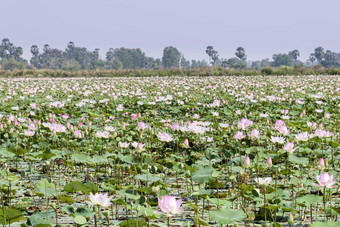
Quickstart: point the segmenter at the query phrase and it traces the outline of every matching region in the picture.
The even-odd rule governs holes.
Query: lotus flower
[[[291,153],[292,153],[298,148],[294,148],[294,143],[292,142],[288,142],[284,145],[283,149],[288,152]]]
[[[268,177],[264,179],[262,178],[256,178],[254,179],[257,184],[261,185],[268,186],[272,180],[272,178],[270,177]]]
[[[157,136],[160,141],[169,142],[173,140],[173,138],[170,134],[158,132]]]
[[[237,131],[233,138],[237,140],[240,140],[244,138],[246,136],[242,134],[244,133],[240,131]]]
[[[302,132],[304,133],[300,133],[295,136],[296,140],[299,141],[308,141],[309,137],[308,132]]]
[[[173,214],[177,214],[185,210],[180,208],[182,201],[182,199],[176,200],[176,197],[172,196],[162,196],[162,197],[160,200],[158,197],[158,204],[161,211],[167,213],[167,216],[172,216]]]
[[[285,142],[285,138],[281,137],[277,137],[271,136],[271,140],[273,143],[277,143],[282,144]]]
[[[314,186],[319,186],[323,188],[325,187],[328,188],[332,188],[332,187],[336,182],[337,181],[333,181],[333,175],[329,176],[330,175],[326,172],[322,172],[324,173],[321,173],[321,175],[317,175],[316,178],[319,184],[320,185],[314,184]]]
[[[96,193],[94,196],[90,191],[90,195],[89,197],[90,201],[85,201],[89,204],[94,206],[97,205],[104,207],[107,207],[112,204],[111,203],[110,201],[113,197],[114,196],[108,197],[108,193],[103,194],[99,193]]]
[[[259,138],[260,135],[258,130],[257,129],[253,129],[251,132],[250,137],[253,138]]]

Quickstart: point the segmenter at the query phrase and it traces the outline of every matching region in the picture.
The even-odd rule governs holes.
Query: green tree
[[[235,54],[239,59],[245,61],[247,58],[247,56],[243,47],[238,47]]]
[[[324,54],[324,60],[323,60],[319,63],[324,67],[328,68],[329,67],[340,67],[340,62],[338,61],[338,57],[337,53],[330,51],[332,50],[327,50]]]
[[[288,54],[294,61],[295,63],[297,60],[297,59],[300,55],[300,54],[299,50],[295,49],[294,50],[289,52]]]
[[[311,55],[310,53],[309,60],[312,64],[315,62],[316,58],[314,53],[312,53]]]
[[[184,55],[182,55],[180,63],[182,69],[183,68],[189,68],[190,66],[190,61],[185,58]]]
[[[209,62],[211,62],[211,58],[213,54],[214,51],[213,46],[207,46],[206,51],[206,53],[209,57]]]
[[[106,62],[106,69],[113,70],[119,70],[123,68],[123,66],[122,62],[121,62],[117,59],[113,59],[111,60]]]
[[[221,63],[230,68],[241,69],[245,69],[246,67],[247,66],[245,61],[239,60],[240,59],[233,57],[235,58],[231,58],[227,60],[224,60],[224,64],[223,62]]]
[[[108,62],[110,62],[114,59],[118,60],[123,64],[123,68],[126,69],[131,69],[144,68],[147,61],[147,57],[146,57],[144,52],[140,51],[142,50],[138,48],[136,49],[131,49],[122,47],[120,48],[115,48],[117,49],[110,48],[108,52],[106,54],[106,58]]]
[[[276,67],[283,66],[293,66],[293,61],[291,57],[287,54],[275,54],[273,55],[273,59],[274,61],[272,62],[272,66]]]
[[[209,65],[207,61],[203,59],[204,60],[191,60],[191,66],[192,68],[199,67],[208,67]]]
[[[21,70],[25,68],[26,66],[25,62],[21,62],[14,59],[14,57],[7,59],[3,59],[1,62],[1,66],[0,68],[4,70],[10,70],[12,71],[16,69],[20,69]]]
[[[182,56],[180,52],[174,47],[170,46],[165,48],[163,52],[162,63],[165,68],[178,68],[180,63],[181,56]]]
[[[323,60],[324,54],[324,50],[321,46],[316,48],[315,47],[314,54],[315,57],[319,63]]]

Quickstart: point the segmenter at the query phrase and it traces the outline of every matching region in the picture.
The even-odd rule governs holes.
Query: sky
[[[300,52],[300,60],[305,61],[317,46],[321,46],[336,52],[340,52],[340,20],[338,14],[340,7],[340,0],[191,0],[28,0],[0,0],[0,39],[7,38],[16,46],[24,47],[24,56],[27,60],[31,57],[30,50],[31,45],[36,44],[42,50],[44,44],[49,44],[52,48],[65,49],[69,41],[73,41],[76,46],[83,46],[91,50],[99,47],[101,58],[105,58],[106,51],[110,48],[140,48],[149,56],[157,58],[162,57],[164,46],[174,46],[188,59],[209,59],[205,52],[207,46],[211,45],[219,52],[219,56],[224,59],[233,57],[237,47],[244,47],[249,60],[255,60],[267,58],[271,59],[273,54],[286,53],[297,48]]]

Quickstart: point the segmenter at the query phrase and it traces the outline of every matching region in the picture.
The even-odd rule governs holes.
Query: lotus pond
[[[304,76],[204,77],[138,78],[76,78],[54,79],[0,79],[0,197],[0,223],[5,226],[247,226],[339,226],[340,136],[340,76]]]

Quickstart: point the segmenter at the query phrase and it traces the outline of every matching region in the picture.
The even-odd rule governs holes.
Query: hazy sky
[[[299,49],[301,54],[301,60],[305,61],[316,46],[322,46],[335,52],[340,52],[340,20],[339,16],[340,0],[237,0],[233,1],[225,0],[0,0],[0,39],[9,38],[14,45],[24,47],[24,58],[31,58],[29,50],[31,45],[36,44],[42,50],[44,44],[48,44],[54,48],[64,49],[69,41],[74,41],[77,46],[84,46],[91,50],[98,47],[101,51],[101,57],[105,58],[105,53],[110,47],[117,48],[121,47],[140,48],[149,56],[161,58],[164,47],[171,45],[176,47],[184,54],[187,59],[208,59],[205,50],[208,45],[212,45],[219,53],[220,57],[225,58],[233,57],[237,47],[241,46],[245,48],[249,60],[253,60],[272,57],[274,53],[285,53],[294,49]]]

